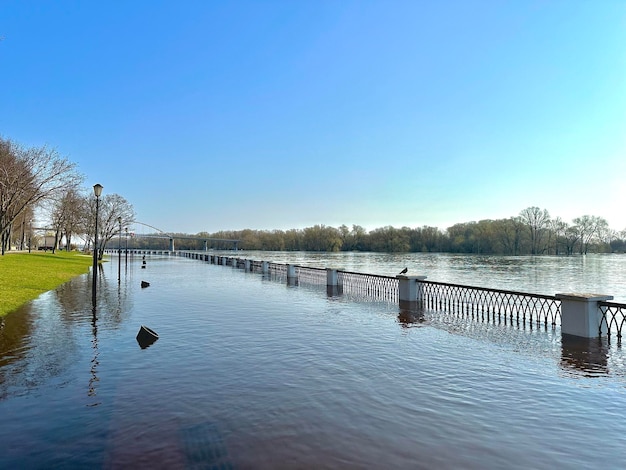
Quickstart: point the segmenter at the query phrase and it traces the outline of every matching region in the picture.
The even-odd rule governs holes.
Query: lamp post
[[[31,253],[32,235],[32,219],[30,219],[30,223],[29,238],[29,253]]]
[[[99,198],[102,192],[103,186],[99,184],[93,185],[94,194],[96,198],[95,225],[94,239],[93,260],[93,269],[92,292],[92,301],[94,308],[96,304],[96,290],[97,272],[98,250],[98,224]]]
[[[127,267],[128,255],[128,227],[126,227],[125,230],[125,264]]]

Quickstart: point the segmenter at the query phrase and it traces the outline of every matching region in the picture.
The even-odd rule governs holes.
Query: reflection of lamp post
[[[125,262],[127,266],[128,254],[128,227],[126,227],[125,230]]]
[[[118,282],[122,281],[121,280],[121,241],[122,223],[122,219],[120,215],[117,219],[119,224],[118,241]]]
[[[97,262],[98,258],[98,218],[99,202],[99,198],[102,192],[103,186],[99,184],[93,185],[94,194],[96,198],[95,225],[94,239],[93,262],[93,270],[92,293],[92,302],[95,307],[96,301]]]

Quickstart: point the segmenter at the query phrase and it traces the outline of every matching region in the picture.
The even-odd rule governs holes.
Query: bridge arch
[[[141,237],[152,238],[169,238],[169,251],[175,251],[174,239],[199,240],[204,242],[204,251],[208,251],[208,241],[228,242],[233,243],[234,250],[237,251],[240,240],[236,239],[224,239],[208,237],[204,237],[181,235],[174,235],[149,224],[135,220],[129,222],[129,224],[137,224],[156,230],[159,234],[151,235],[140,235]]]

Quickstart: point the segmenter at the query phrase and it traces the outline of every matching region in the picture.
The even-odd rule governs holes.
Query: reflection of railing
[[[524,324],[550,325],[554,326],[560,322],[560,309],[561,303],[556,297],[551,296],[466,286],[428,281],[420,281],[424,306],[429,309],[456,313],[484,321]]]
[[[338,279],[344,294],[349,294],[353,296],[361,296],[369,299],[393,302],[398,302],[398,279],[392,277],[344,271],[338,271]]]
[[[626,324],[626,304],[603,301],[597,303],[601,314],[600,327],[600,335],[604,328],[610,341],[611,334],[616,334],[618,345],[621,343],[622,334],[622,330]]]

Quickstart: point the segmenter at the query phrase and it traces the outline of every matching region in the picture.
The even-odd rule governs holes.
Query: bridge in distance
[[[133,221],[130,223],[145,226],[157,231],[159,233],[147,234],[133,234],[134,238],[144,238],[169,239],[169,251],[175,251],[175,247],[174,240],[188,240],[203,241],[203,250],[207,251],[209,247],[209,242],[219,242],[232,243],[234,251],[238,249],[238,244],[241,240],[233,239],[228,239],[182,235],[176,235],[168,233],[158,228],[142,222],[137,221]],[[119,232],[120,237],[124,235],[123,233]]]

